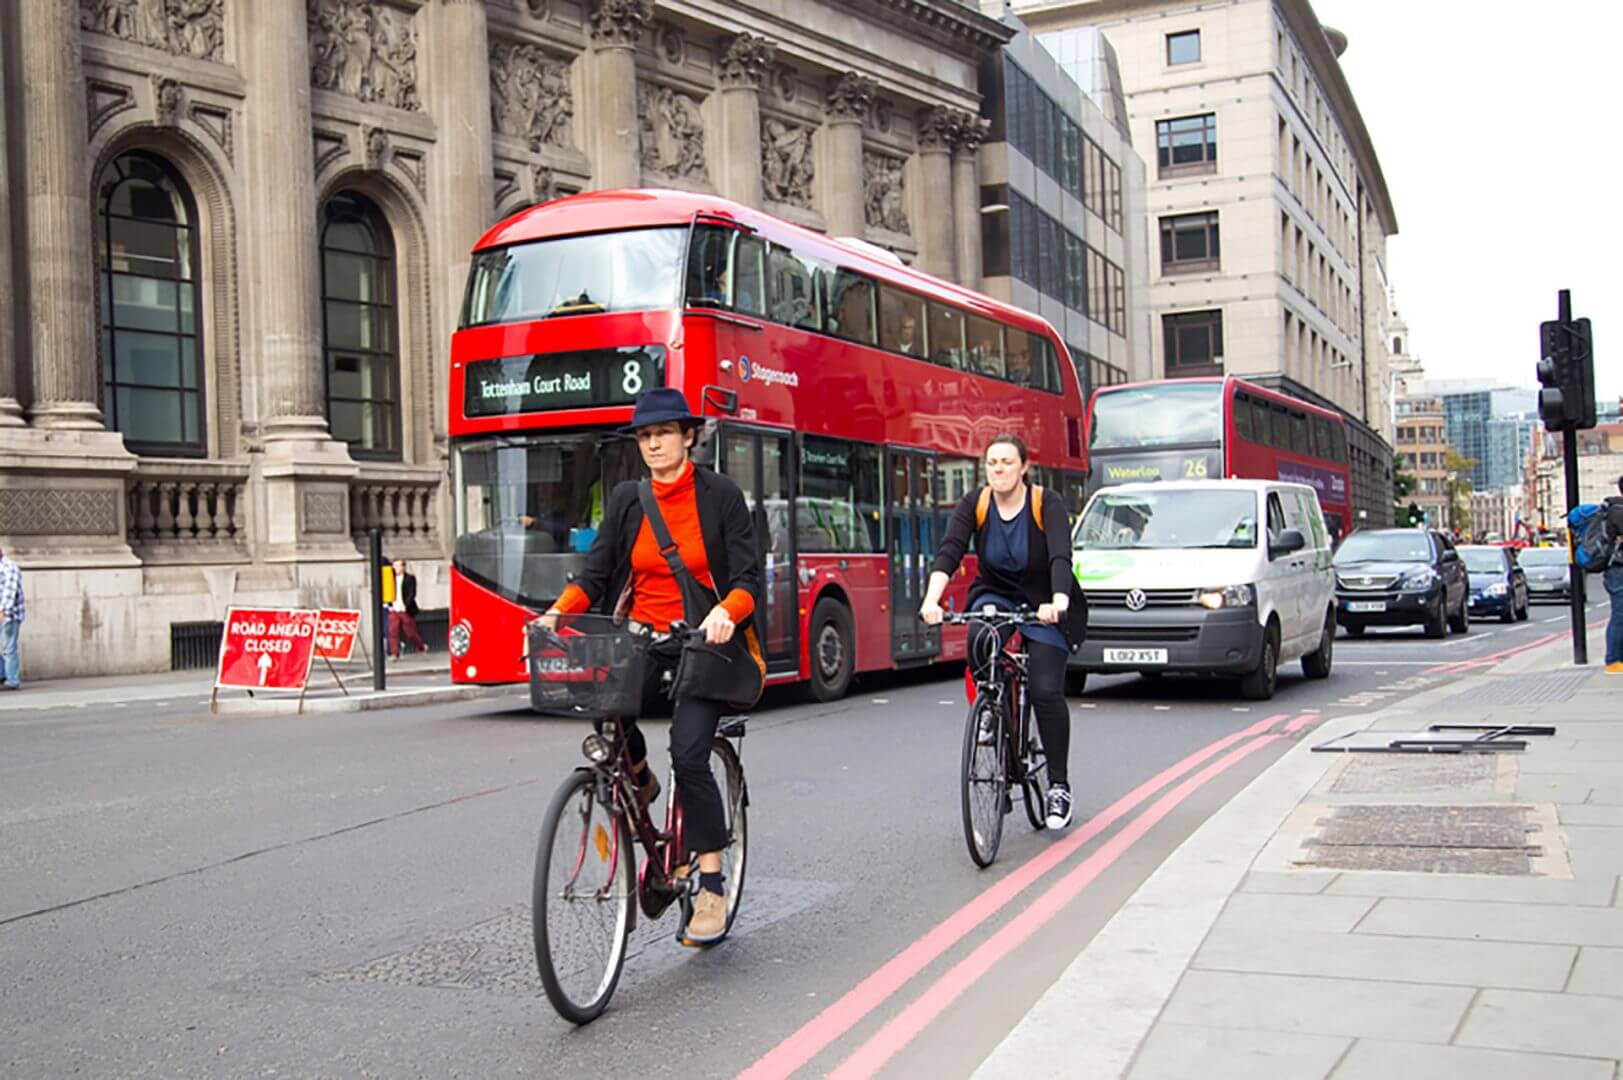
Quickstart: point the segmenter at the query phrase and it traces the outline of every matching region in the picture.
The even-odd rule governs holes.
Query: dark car
[[[1468,632],[1469,583],[1465,566],[1451,541],[1441,533],[1420,529],[1385,529],[1355,532],[1344,541],[1334,557],[1337,597],[1337,621],[1353,636],[1361,635],[1368,626],[1423,625],[1428,637],[1441,638],[1451,629],[1458,634]]]
[[[1518,562],[1525,574],[1530,600],[1570,600],[1570,556],[1567,547],[1549,547],[1526,548],[1519,553]]]
[[[1528,617],[1529,596],[1527,579],[1512,550],[1499,546],[1472,545],[1460,546],[1458,550],[1468,573],[1470,588],[1469,613],[1475,616],[1497,616],[1504,622],[1524,620]]]

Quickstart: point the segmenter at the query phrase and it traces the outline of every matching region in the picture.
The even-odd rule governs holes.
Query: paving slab
[[[1465,941],[1363,934],[1219,929],[1211,931],[1191,966],[1200,969],[1429,984],[1559,991],[1565,986],[1577,950],[1574,946]]]
[[[1322,892],[1340,875],[1336,872],[1305,870],[1295,871],[1250,871],[1241,886],[1241,891],[1253,893],[1315,894]]]
[[[1244,931],[1316,931],[1343,933],[1351,930],[1375,905],[1377,899],[1351,896],[1291,895],[1278,894],[1240,893],[1232,897],[1217,922],[1217,928]]]
[[[1542,993],[1508,990],[1484,990],[1470,1011],[1454,1042],[1461,1045],[1608,1059],[1623,1059],[1623,999],[1570,993]]]
[[[1594,946],[1581,949],[1576,963],[1565,989],[1571,993],[1618,997],[1623,997],[1623,949]]]
[[[1473,998],[1470,988],[1278,975],[1189,970],[1162,1013],[1162,1022],[1203,1025],[1217,1028],[1381,1038],[1446,1044]]]
[[[1496,941],[1558,944],[1623,946],[1623,909],[1568,905],[1493,903],[1457,900],[1383,899],[1359,926],[1359,933]]]
[[[1288,1077],[1312,1080],[1328,1077],[1353,1040],[1343,1037],[1225,1029],[1196,1025],[1162,1023],[1145,1039],[1133,1066],[1126,1075],[1128,1080],[1184,1080],[1198,1076],[1205,1080],[1254,1080],[1258,1077]]]
[[[1579,825],[1562,826],[1562,832],[1567,842],[1568,853],[1575,875],[1615,875],[1623,872],[1623,831],[1611,827]]]
[[[1334,1073],[1335,1080],[1455,1080],[1468,1077],[1472,1080],[1613,1080],[1615,1063],[1607,1060],[1452,1046],[1445,1046],[1358,1039]]]
[[[1558,804],[1557,811],[1559,820],[1563,826],[1574,825],[1597,827],[1608,827],[1618,830],[1618,835],[1623,838],[1623,806],[1611,806],[1588,804]]]
[[[1325,888],[1326,894],[1492,902],[1570,905],[1611,906],[1616,890],[1616,875],[1600,875],[1580,878],[1520,877],[1436,874],[1384,873],[1343,873]]]

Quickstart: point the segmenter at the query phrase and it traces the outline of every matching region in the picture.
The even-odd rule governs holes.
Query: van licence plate
[[[1347,612],[1384,612],[1387,608],[1386,601],[1350,601],[1345,604]]]
[[[1168,650],[1163,648],[1105,648],[1103,652],[1103,661],[1108,664],[1166,664],[1168,660]]]

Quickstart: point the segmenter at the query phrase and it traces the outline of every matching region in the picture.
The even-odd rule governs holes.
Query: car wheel
[[[1277,669],[1279,642],[1279,631],[1276,624],[1270,623],[1266,631],[1261,655],[1257,669],[1242,677],[1240,685],[1241,693],[1247,700],[1269,700],[1274,696],[1277,685]]]
[[[1530,599],[1523,601],[1522,605],[1517,609],[1515,616],[1516,621],[1527,621],[1530,616]]]
[[[1439,639],[1445,637],[1448,631],[1448,618],[1444,609],[1444,600],[1440,597],[1435,612],[1428,614],[1424,626],[1426,638]]]
[[[1310,679],[1326,679],[1331,673],[1333,661],[1333,652],[1336,626],[1334,612],[1327,612],[1318,648],[1302,658],[1303,673]]]
[[[1462,596],[1457,615],[1450,617],[1448,627],[1451,632],[1458,634],[1464,634],[1469,632],[1468,598]]]
[[[1518,616],[1517,609],[1513,596],[1499,616],[1502,623],[1511,623],[1517,620]]]

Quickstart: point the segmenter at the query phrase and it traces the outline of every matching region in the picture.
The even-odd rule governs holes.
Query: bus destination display
[[[470,418],[509,415],[569,408],[631,404],[644,389],[664,385],[664,349],[657,345],[520,356],[468,363],[466,371],[464,414]]]

